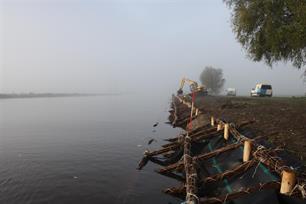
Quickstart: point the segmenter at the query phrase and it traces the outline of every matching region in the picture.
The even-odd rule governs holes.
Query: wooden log
[[[225,195],[220,196],[218,197],[200,198],[200,203],[205,204],[222,204],[228,202],[226,201],[231,201],[235,199],[237,199],[255,192],[262,191],[266,189],[276,189],[276,190],[280,188],[280,184],[279,182],[271,181],[273,182],[262,183],[264,184],[260,183],[258,184],[248,188],[245,188],[239,191]]]
[[[146,155],[149,156],[154,156],[158,155],[171,151],[177,150],[181,145],[179,142],[177,145],[172,146],[160,149],[160,150],[153,151],[151,152],[147,152]]]
[[[149,159],[150,158],[146,155],[143,156],[143,157],[138,164],[138,165],[137,169],[139,170],[143,170],[141,169],[148,163]]]
[[[192,158],[190,154],[191,143],[191,139],[188,135],[185,137],[184,150],[184,164],[186,179],[186,203],[189,204],[196,204],[198,203],[197,192],[197,172]]]
[[[144,154],[143,158],[141,160],[138,165],[138,169],[137,167],[138,170],[142,170],[144,166],[149,162],[147,161],[150,161],[159,165],[164,166],[169,165],[170,162],[166,160],[162,160],[153,156],[150,156],[146,154]]]
[[[217,133],[216,128],[212,127],[214,128],[210,128],[199,131],[188,135],[191,136],[189,137],[194,138],[205,134],[216,133]]]
[[[160,168],[158,171],[158,173],[160,173],[172,171],[177,171],[179,172],[183,170],[184,168],[184,162],[180,161],[174,164],[169,165],[163,168]]]
[[[243,145],[241,144],[243,143],[239,143],[235,144],[230,144],[226,146],[215,150],[210,152],[201,154],[193,157],[193,160],[200,161],[208,159],[214,157],[223,153],[237,148]],[[160,169],[159,171],[164,172],[168,171],[172,171],[177,170],[175,171],[180,171],[183,169],[184,163],[181,161],[176,163],[165,167]]]
[[[230,144],[223,147],[217,149],[213,151],[199,155],[194,157],[195,160],[200,161],[208,159],[216,156],[226,152],[237,148],[241,146],[242,144],[240,143],[236,143],[238,144]]]
[[[163,190],[163,192],[174,197],[180,198],[180,199],[184,200],[186,195],[186,189],[185,185],[182,185],[178,187],[171,187]]]
[[[162,173],[158,171],[155,171],[158,173],[165,176],[175,179],[178,181],[183,182],[185,182],[186,178],[177,174],[170,172],[162,172]]]
[[[204,183],[218,182],[226,178],[230,179],[231,178],[233,177],[241,174],[244,173],[256,164],[258,162],[255,160],[250,160],[252,161],[248,161],[237,166],[232,169],[227,170],[221,173],[216,174],[205,178],[203,179]]]
[[[182,142],[174,141],[176,142],[173,142],[162,145],[163,148],[166,148],[172,146],[176,146],[180,143]]]
[[[169,158],[173,157],[176,153],[175,151],[169,151],[171,152],[167,152],[161,155],[165,158]]]
[[[182,147],[182,143],[179,143],[179,142],[172,145],[170,145],[166,147],[159,150],[157,150],[150,152],[145,153],[149,156],[154,156],[166,153],[170,151],[174,151],[178,149],[181,145]],[[194,138],[192,138],[192,141],[198,141],[209,138],[219,135],[216,130],[214,130],[209,133],[201,135],[200,134],[198,135]]]
[[[176,142],[172,142],[162,145],[163,148],[174,146],[178,144],[180,142],[174,141]]]

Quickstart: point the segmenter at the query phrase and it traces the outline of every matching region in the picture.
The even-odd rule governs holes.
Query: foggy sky
[[[275,95],[301,95],[306,91],[301,78],[302,71],[294,68],[289,64],[280,63],[271,69],[267,65],[250,61],[232,33],[230,19],[230,11],[221,0],[0,0],[0,58],[1,92],[53,92],[140,93],[148,92],[154,95],[164,95],[172,93],[177,90],[180,78],[184,76],[193,79],[199,80],[200,73],[206,65],[222,68],[226,79],[225,87],[236,87],[239,94],[249,94],[250,89],[258,82],[271,83],[273,87]]]

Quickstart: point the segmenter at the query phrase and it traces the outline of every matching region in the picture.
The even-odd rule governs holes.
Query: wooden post
[[[215,122],[214,118],[215,117],[211,116],[211,126],[214,126]]]
[[[190,118],[192,118],[195,110],[194,103],[192,101],[191,106]]]
[[[252,142],[249,140],[245,140],[244,143],[243,158],[243,162],[246,162],[250,160],[250,157],[252,149]]]
[[[224,124],[224,139],[227,140],[228,140],[229,136],[229,124],[225,123],[227,124]]]
[[[217,127],[217,131],[219,131],[223,128],[222,127],[221,123],[218,123]]]
[[[291,193],[291,192],[295,185],[296,181],[296,176],[294,172],[295,171],[289,170],[291,169],[287,169],[282,171],[282,178],[280,192],[282,194],[287,194]]]
[[[195,115],[198,116],[199,110],[197,107],[196,110]]]

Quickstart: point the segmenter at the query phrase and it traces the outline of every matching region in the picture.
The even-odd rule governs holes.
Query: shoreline
[[[286,195],[287,203],[295,203],[295,199],[299,199],[299,203],[303,202],[306,183],[305,167],[300,159],[286,150],[288,149],[273,145],[270,139],[271,136],[283,136],[287,127],[275,132],[275,126],[279,128],[285,123],[291,121],[290,127],[297,127],[296,121],[292,120],[296,116],[294,111],[303,111],[306,99],[300,100],[291,99],[285,100],[267,100],[255,98],[199,96],[192,99],[190,95],[178,96],[173,95],[169,118],[170,123],[174,128],[178,127],[185,131],[174,137],[163,139],[168,142],[156,150],[146,150],[138,166],[139,170],[143,169],[149,161],[159,165],[159,169],[154,170],[159,174],[176,180],[181,184],[177,186],[167,188],[162,191],[169,195],[180,199],[186,203],[224,203],[228,201],[236,202],[236,198],[248,203],[251,199],[257,201],[269,201],[273,195],[278,200]],[[291,118],[279,112],[277,110],[290,114]],[[290,181],[287,181],[283,175],[290,175]],[[296,120],[302,120],[305,115],[302,116]],[[261,127],[261,133],[255,130]],[[298,143],[304,145],[300,138]],[[285,120],[278,120],[283,116]]]

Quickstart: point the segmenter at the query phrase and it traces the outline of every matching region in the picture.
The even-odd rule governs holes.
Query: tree
[[[306,64],[306,0],[223,0],[232,10],[232,20],[233,30],[235,33],[238,40],[248,52],[250,58],[255,61],[259,61],[264,60],[269,66],[278,61],[291,61],[295,67],[300,68]]]
[[[223,77],[223,73],[222,69],[217,69],[211,66],[207,66],[202,72],[200,76],[200,80],[203,85],[207,87],[207,89],[211,89],[212,92],[216,94],[219,94],[223,86],[224,86],[225,80]]]

